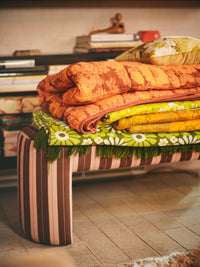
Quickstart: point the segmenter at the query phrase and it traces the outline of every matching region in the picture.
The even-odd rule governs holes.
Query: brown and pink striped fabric
[[[200,152],[176,153],[172,155],[167,154],[154,157],[147,159],[140,159],[135,156],[132,158],[121,159],[115,158],[103,158],[96,156],[96,146],[91,146],[88,153],[82,156],[78,154],[66,158],[67,147],[62,147],[61,157],[52,163],[46,162],[46,150],[38,151],[33,147],[34,139],[38,129],[31,125],[19,132],[18,141],[18,155],[17,159],[18,179],[18,193],[19,215],[22,229],[26,236],[39,243],[54,245],[66,245],[72,243],[72,173],[75,172],[133,167],[163,163],[191,160],[196,160],[200,158]]]

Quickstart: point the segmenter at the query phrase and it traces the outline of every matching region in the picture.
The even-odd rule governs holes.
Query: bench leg
[[[26,236],[36,242],[51,245],[66,245],[72,243],[72,168],[70,158],[64,157],[64,148],[60,159],[52,163],[47,163],[45,159],[46,155],[45,151],[38,151],[33,146],[33,140],[28,139],[25,135],[21,134],[18,138],[18,161],[17,165],[18,171],[18,201],[20,222],[22,229]]]

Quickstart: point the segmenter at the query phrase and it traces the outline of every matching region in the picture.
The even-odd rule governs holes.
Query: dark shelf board
[[[67,8],[71,7],[80,8],[87,8],[95,7],[99,8],[110,7],[115,7],[122,8],[126,7],[133,8],[131,7],[149,8],[154,7],[161,8],[166,7],[170,8],[177,7],[195,7],[200,6],[200,1],[194,0],[162,0],[164,1],[158,0],[123,0],[125,1],[117,0],[83,0],[85,1],[77,0],[45,0],[37,1],[29,0],[25,1],[3,0],[5,1],[1,1],[1,5],[0,8],[56,8],[60,8],[58,7]]]
[[[119,51],[115,51],[113,52],[98,52],[100,53],[93,52],[87,53],[65,54],[45,55],[17,56],[0,56],[0,60],[14,60],[31,59],[35,59],[35,64],[38,65],[54,65],[71,64],[82,61],[85,62],[98,61],[110,59],[114,59],[117,56],[123,52]]]

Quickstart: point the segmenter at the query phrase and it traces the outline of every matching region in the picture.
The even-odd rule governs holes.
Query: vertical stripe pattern
[[[72,190],[71,186],[72,180],[72,160],[64,156],[66,152],[66,148],[63,148],[61,158],[52,163],[46,163],[46,152],[37,150],[33,147],[34,137],[37,131],[34,127],[29,127],[21,131],[18,137],[18,155],[17,159],[18,187],[18,201],[20,221],[22,228],[25,234],[36,242],[53,245],[64,245],[72,243]]]
[[[50,243],[53,244],[59,244],[59,234],[58,215],[58,199],[57,180],[57,161],[52,162],[54,163],[48,163],[48,182],[47,180],[48,186],[48,190],[47,188],[48,194],[48,203],[49,221],[49,225]]]
[[[30,144],[29,159],[29,181],[30,179],[29,185],[30,203],[30,219],[31,235],[35,241],[39,242],[38,231],[38,221],[37,204],[37,200],[36,177],[36,151],[37,150],[33,149],[33,145],[34,141],[32,139]]]
[[[20,223],[23,231],[31,239],[39,243],[54,245],[66,245],[72,243],[72,173],[82,171],[99,170],[134,167],[164,163],[192,160],[198,160],[200,157],[200,152],[176,153],[172,155],[166,154],[146,159],[145,158],[139,159],[135,154],[132,158],[120,159],[113,157],[110,159],[96,156],[96,146],[91,146],[87,155],[73,155],[68,158],[64,157],[67,151],[67,147],[63,147],[60,158],[52,163],[47,163],[46,158],[46,150],[38,151],[33,147],[34,139],[37,129],[32,125],[25,128],[19,133],[18,138],[17,174],[18,178],[18,203]]]

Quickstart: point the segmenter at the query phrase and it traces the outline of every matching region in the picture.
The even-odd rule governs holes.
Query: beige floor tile
[[[200,237],[192,232],[190,230],[183,227],[178,227],[180,228],[175,228],[166,230],[165,233],[175,240],[182,246],[189,250],[189,249],[194,248],[200,247]]]
[[[90,249],[92,253],[96,256],[101,263],[106,264],[117,263],[123,261],[128,261],[129,257],[122,252],[110,239],[105,236],[103,232],[96,227],[92,222],[88,221],[89,222],[78,222],[74,223],[74,230],[77,235],[81,241],[84,241]]]
[[[200,224],[196,225],[191,225],[187,227],[190,231],[194,232],[196,235],[200,236]]]
[[[22,239],[8,227],[4,227],[3,229],[0,229],[0,253],[4,255],[5,254],[13,254],[18,253],[22,250],[24,253],[26,250],[22,244]]]
[[[66,250],[75,260],[77,267],[95,267],[102,266],[102,265],[99,260],[95,257],[95,255],[91,253],[90,249],[88,249],[88,248],[84,242],[76,242],[75,244],[71,245],[68,247],[66,247]]]
[[[152,213],[144,214],[143,216],[149,221],[161,230],[172,228],[174,228],[180,226],[180,224],[175,220],[177,219],[166,215],[165,213],[161,212],[159,213]]]
[[[121,223],[117,220],[115,219],[111,219],[113,220],[108,220],[104,221],[96,222],[97,225],[105,234],[107,236],[127,255],[132,259],[142,258],[146,255],[151,256],[158,256],[158,253],[157,253],[148,245],[141,239],[136,235],[128,229]]]
[[[122,223],[125,225],[145,242],[158,253],[161,255],[166,255],[174,251],[181,251],[185,249],[172,239],[170,238],[164,233],[155,226],[148,221],[142,216],[138,215],[139,216],[134,216],[125,218],[121,218]],[[143,230],[146,229],[146,231]]]
[[[196,215],[185,216],[187,215],[179,216],[181,217],[177,218],[177,222],[178,222],[183,225],[189,227],[191,225],[200,225],[200,214],[194,214]]]

